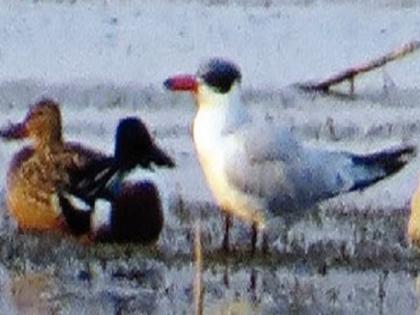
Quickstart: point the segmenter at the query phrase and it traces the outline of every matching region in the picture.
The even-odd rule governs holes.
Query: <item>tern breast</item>
[[[226,172],[226,163],[228,159],[234,159],[236,154],[240,154],[241,148],[240,141],[233,132],[223,133],[223,118],[212,108],[200,109],[194,120],[193,129],[193,136],[198,158],[210,189],[219,206],[224,210],[247,222],[254,222],[263,225],[263,217],[261,201],[254,197],[245,193],[236,187],[229,181]]]

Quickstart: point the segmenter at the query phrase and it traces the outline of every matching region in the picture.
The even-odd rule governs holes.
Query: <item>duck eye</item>
[[[43,110],[42,110],[38,112],[37,115],[39,117],[40,117],[44,116],[46,112]]]

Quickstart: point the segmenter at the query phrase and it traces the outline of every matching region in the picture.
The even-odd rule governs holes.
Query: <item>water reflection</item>
[[[11,277],[7,289],[9,291],[10,301],[17,314],[22,315],[29,314],[34,315],[53,314],[57,313],[59,305],[55,299],[55,298],[60,292],[55,281],[57,280],[51,273],[31,273],[26,275],[19,275]]]

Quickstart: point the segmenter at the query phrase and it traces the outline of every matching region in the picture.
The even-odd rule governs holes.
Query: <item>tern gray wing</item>
[[[258,199],[263,201],[264,206],[272,210],[271,208],[281,208],[294,209],[298,204],[296,196],[296,184],[293,173],[298,173],[299,164],[304,154],[302,146],[298,143],[293,135],[286,129],[277,130],[276,136],[273,136],[273,129],[267,126],[259,128],[253,126],[247,125],[248,128],[241,128],[241,130],[237,130],[233,136],[235,140],[226,150],[232,150],[232,154],[227,154],[228,158],[225,162],[225,171],[229,182],[239,190]]]
[[[312,206],[317,202],[337,195],[344,192],[364,188],[397,171],[409,160],[404,155],[412,155],[415,150],[411,147],[392,149],[362,156],[346,152],[334,152],[301,145],[288,130],[277,130],[275,134],[271,128],[256,129],[250,128],[241,130],[235,135],[237,139],[236,143],[235,154],[228,154],[229,158],[225,162],[227,178],[236,188],[263,201],[268,212],[291,211]]]

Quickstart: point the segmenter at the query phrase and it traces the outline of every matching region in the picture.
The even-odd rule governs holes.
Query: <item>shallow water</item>
[[[235,251],[227,255],[217,250],[220,239],[216,234],[217,242],[213,247],[207,235],[214,232],[208,224],[202,223],[204,238],[204,296],[205,314],[225,314],[229,308],[239,308],[238,315],[246,310],[251,314],[353,314],[392,314],[398,312],[405,314],[415,314],[418,307],[418,275],[420,256],[414,249],[407,248],[403,232],[406,214],[403,210],[391,216],[379,215],[327,216],[319,220],[305,219],[299,223],[304,230],[297,228],[291,231],[285,240],[275,240],[269,255],[258,253],[256,258],[251,258],[249,251],[249,238],[242,236],[241,226],[234,226]],[[53,235],[25,235],[10,231],[1,236],[1,281],[2,299],[0,304],[2,311],[11,309],[21,314],[190,314],[193,309],[193,282],[195,269],[189,249],[192,245],[191,238],[180,227],[176,228],[176,242],[166,236],[170,227],[166,226],[164,235],[154,249],[131,245],[82,245],[75,240]],[[317,240],[306,240],[304,235],[314,235],[314,230],[320,234]],[[189,211],[197,210],[193,206]]]
[[[55,98],[62,99],[66,138],[77,139],[83,136],[83,142],[111,153],[113,142],[113,130],[119,118],[134,112],[145,120],[157,137],[159,143],[176,158],[177,170],[157,171],[150,175],[159,184],[165,203],[165,227],[157,245],[152,248],[130,245],[82,245],[75,239],[54,235],[18,233],[4,210],[0,233],[1,289],[3,293],[0,302],[2,312],[25,314],[190,314],[193,310],[193,282],[195,270],[192,248],[194,223],[199,219],[202,223],[202,238],[204,253],[204,314],[393,314],[397,312],[415,314],[418,307],[418,272],[420,264],[420,256],[416,250],[407,246],[405,230],[408,214],[408,202],[417,180],[417,159],[396,175],[362,192],[355,192],[321,203],[319,212],[305,215],[286,230],[280,230],[274,220],[269,224],[270,252],[266,256],[259,252],[256,258],[250,258],[250,228],[236,220],[232,232],[233,252],[227,255],[220,250],[223,220],[208,191],[194,154],[189,132],[189,123],[194,111],[189,97],[169,96],[158,91],[146,98],[141,108],[129,102],[102,109],[101,98],[86,88],[75,89],[67,101],[57,87]],[[298,137],[312,144],[353,151],[366,152],[406,141],[414,141],[420,132],[416,90],[398,91],[408,100],[404,107],[377,101],[381,94],[362,96],[353,100],[324,96],[275,93],[268,91],[244,90],[244,97],[247,102],[256,104],[250,108],[263,119],[287,123]],[[1,123],[23,117],[25,106],[12,105]],[[18,145],[5,143],[0,146],[1,162],[7,162]],[[127,101],[134,90],[115,88],[114,92]],[[72,99],[87,98],[89,106],[80,109]],[[375,113],[377,120],[368,118],[368,112]],[[0,175],[4,183],[5,172],[4,168]],[[336,110],[345,106],[346,112]]]

